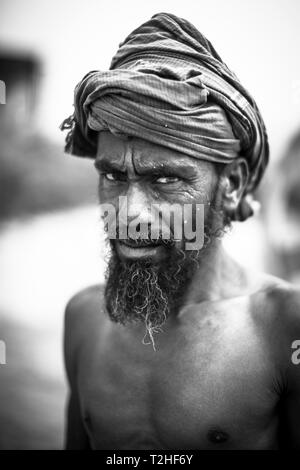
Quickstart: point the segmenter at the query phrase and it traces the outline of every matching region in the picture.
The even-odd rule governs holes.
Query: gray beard
[[[160,263],[154,263],[149,259],[130,261],[123,261],[119,257],[112,242],[111,249],[112,253],[107,267],[106,276],[105,299],[107,311],[111,320],[124,325],[133,322],[143,322],[147,330],[143,341],[144,345],[148,336],[155,350],[153,335],[162,330],[162,326],[166,321],[171,311],[176,314],[182,305],[187,287],[198,268],[198,252],[180,250],[174,247],[166,248],[169,252],[167,258]]]

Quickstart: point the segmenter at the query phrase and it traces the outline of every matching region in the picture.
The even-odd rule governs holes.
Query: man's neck
[[[245,272],[225,251],[220,240],[216,240],[210,245],[200,254],[199,265],[187,289],[184,301],[185,305],[193,303],[200,303],[206,301],[214,301],[238,295],[245,289],[246,279]]]

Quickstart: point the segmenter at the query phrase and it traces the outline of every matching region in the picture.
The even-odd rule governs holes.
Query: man
[[[93,157],[100,176],[99,193],[111,250],[105,286],[92,286],[71,299],[66,309],[65,330],[65,361],[71,391],[68,410],[67,449],[276,449],[282,447],[300,448],[300,368],[294,360],[296,340],[300,338],[299,293],[288,284],[271,276],[249,272],[230,259],[221,248],[222,234],[233,220],[246,220],[252,213],[251,197],[262,176],[268,160],[268,145],[265,127],[255,102],[223,62],[211,45],[190,23],[173,15],[160,13],[131,33],[120,46],[108,72],[90,72],[75,88],[75,114],[63,122],[63,128],[69,128],[66,149],[71,154]],[[175,231],[181,227],[193,227],[194,239],[200,232],[200,244],[187,245],[195,240],[182,229],[182,237]],[[152,230],[158,212],[161,231]],[[174,222],[181,208],[181,223]],[[107,214],[110,208],[114,208],[116,217]],[[129,226],[134,220],[135,227],[129,234]],[[172,236],[166,236],[168,225]]]

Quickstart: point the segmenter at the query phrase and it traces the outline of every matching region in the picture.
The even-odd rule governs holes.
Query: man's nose
[[[151,203],[149,197],[146,192],[141,183],[130,183],[126,196],[128,222],[138,217],[140,223],[148,224],[151,223]]]

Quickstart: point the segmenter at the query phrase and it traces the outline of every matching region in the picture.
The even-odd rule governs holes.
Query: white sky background
[[[269,132],[273,160],[278,156],[290,135],[300,124],[300,26],[300,0],[183,0],[154,0],[147,2],[140,0],[114,0],[108,1],[92,0],[0,0],[0,47],[34,52],[42,60],[43,66],[40,99],[36,117],[40,129],[53,138],[63,140],[57,125],[72,112],[73,90],[75,84],[90,70],[107,69],[119,43],[135,28],[154,14],[161,11],[170,12],[189,20],[210,40],[223,59],[252,93],[260,107]]]

